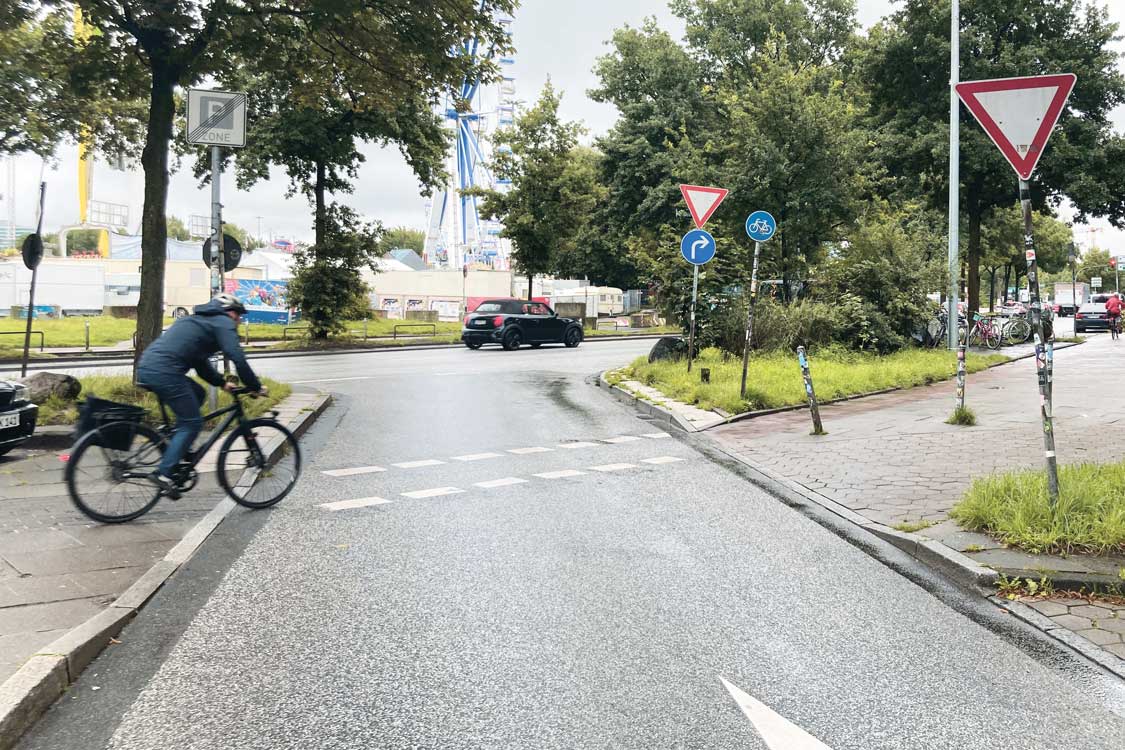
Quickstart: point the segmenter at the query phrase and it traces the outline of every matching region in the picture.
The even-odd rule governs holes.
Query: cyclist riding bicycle
[[[220,294],[209,302],[195,307],[192,315],[178,320],[144,351],[137,368],[137,382],[157,395],[177,417],[175,427],[158,468],[150,477],[163,493],[175,500],[179,495],[171,472],[186,454],[203,425],[200,410],[204,396],[204,389],[186,374],[191,368],[206,382],[229,391],[233,388],[211,364],[210,357],[220,351],[233,362],[243,384],[252,391],[263,393],[265,389],[249,365],[240,344],[237,329],[240,318],[246,311],[242,302],[231,294]]]
[[[1115,293],[1108,298],[1105,304],[1107,319],[1112,332],[1120,332],[1120,327],[1123,308],[1125,308],[1125,303],[1122,301],[1120,293]]]

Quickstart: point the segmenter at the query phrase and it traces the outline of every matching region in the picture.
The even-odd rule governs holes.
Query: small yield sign
[[[681,242],[681,253],[685,260],[693,265],[693,284],[690,317],[688,363],[688,371],[691,372],[694,350],[696,312],[700,266],[715,258],[716,246],[714,238],[703,227],[729,193],[727,189],[712,187],[682,184],[680,190],[697,228],[685,234]]]

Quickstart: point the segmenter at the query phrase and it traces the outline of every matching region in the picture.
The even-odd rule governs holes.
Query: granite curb
[[[104,650],[156,592],[194,553],[236,505],[229,497],[225,497],[186,534],[181,541],[105,609],[34,654],[14,675],[0,685],[0,750],[7,750],[15,745],[23,735],[78,678],[79,674]],[[290,428],[296,437],[303,435],[331,403],[331,395],[321,394],[310,409],[300,413],[298,423]]]

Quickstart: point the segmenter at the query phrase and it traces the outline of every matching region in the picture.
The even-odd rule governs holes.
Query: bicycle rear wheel
[[[1011,345],[1016,345],[1024,343],[1031,337],[1032,331],[1031,325],[1025,318],[1019,317],[1013,317],[1004,329],[1006,341]]]
[[[301,470],[301,452],[296,439],[288,429],[271,419],[255,419],[243,423],[233,430],[221,447],[217,466],[220,485],[232,499],[243,506],[257,509],[272,506],[288,495],[299,478]]]
[[[158,432],[144,425],[130,422],[114,422],[89,432],[78,441],[68,460],[64,474],[71,500],[84,515],[101,523],[121,523],[133,520],[150,510],[159,499],[159,490],[148,477],[158,466],[166,446],[164,439]]]

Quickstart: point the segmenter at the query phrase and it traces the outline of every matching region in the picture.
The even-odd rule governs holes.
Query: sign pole
[[[221,150],[219,146],[211,146],[211,159],[212,173],[211,177],[212,229],[212,236],[210,266],[211,276],[211,298],[217,296],[223,290],[223,278],[222,273],[223,261],[223,239],[221,209]],[[217,389],[213,386],[209,386],[209,404],[212,411],[218,409],[218,398]],[[224,356],[224,373],[228,372],[229,364]]]
[[[741,379],[740,396],[745,401],[746,395],[748,365],[753,327],[753,317],[757,291],[757,280],[760,249],[760,242],[755,241],[750,290],[750,295],[748,306]]]
[[[1036,355],[1036,364],[1040,395],[1042,425],[1044,438],[1050,508],[1054,511],[1059,500],[1059,486],[1052,415],[1051,390],[1047,345],[1047,332],[1041,302],[1036,253],[1033,240],[1031,192],[1029,181],[1020,177],[1019,190],[1023,214],[1025,255],[1027,263],[1029,288]]]
[[[689,343],[688,356],[688,372],[692,372],[692,364],[694,356],[694,346],[696,326],[696,309],[698,292],[699,274],[699,265],[693,265],[693,278],[692,299],[690,315]]]
[[[950,137],[950,156],[948,211],[948,262],[949,284],[947,318],[948,348],[954,352],[958,346],[958,303],[960,270],[959,249],[959,165],[960,154],[959,133],[959,98],[956,88],[959,81],[959,25],[960,19],[959,0],[952,0],[951,17]]]
[[[808,361],[804,346],[799,346],[797,350],[799,365],[801,369],[805,388],[813,423],[813,430],[812,434],[817,436],[826,434],[823,429],[820,415],[818,402],[816,398]]]
[[[40,197],[36,233],[33,242],[39,244],[38,252],[34,253],[34,263],[31,264],[32,276],[30,285],[23,355],[21,363],[21,378],[26,378],[29,359],[29,345],[33,322],[34,312],[34,298],[37,281],[37,271],[42,253],[41,231],[44,207],[46,182],[40,182]],[[25,255],[25,265],[29,261]]]

